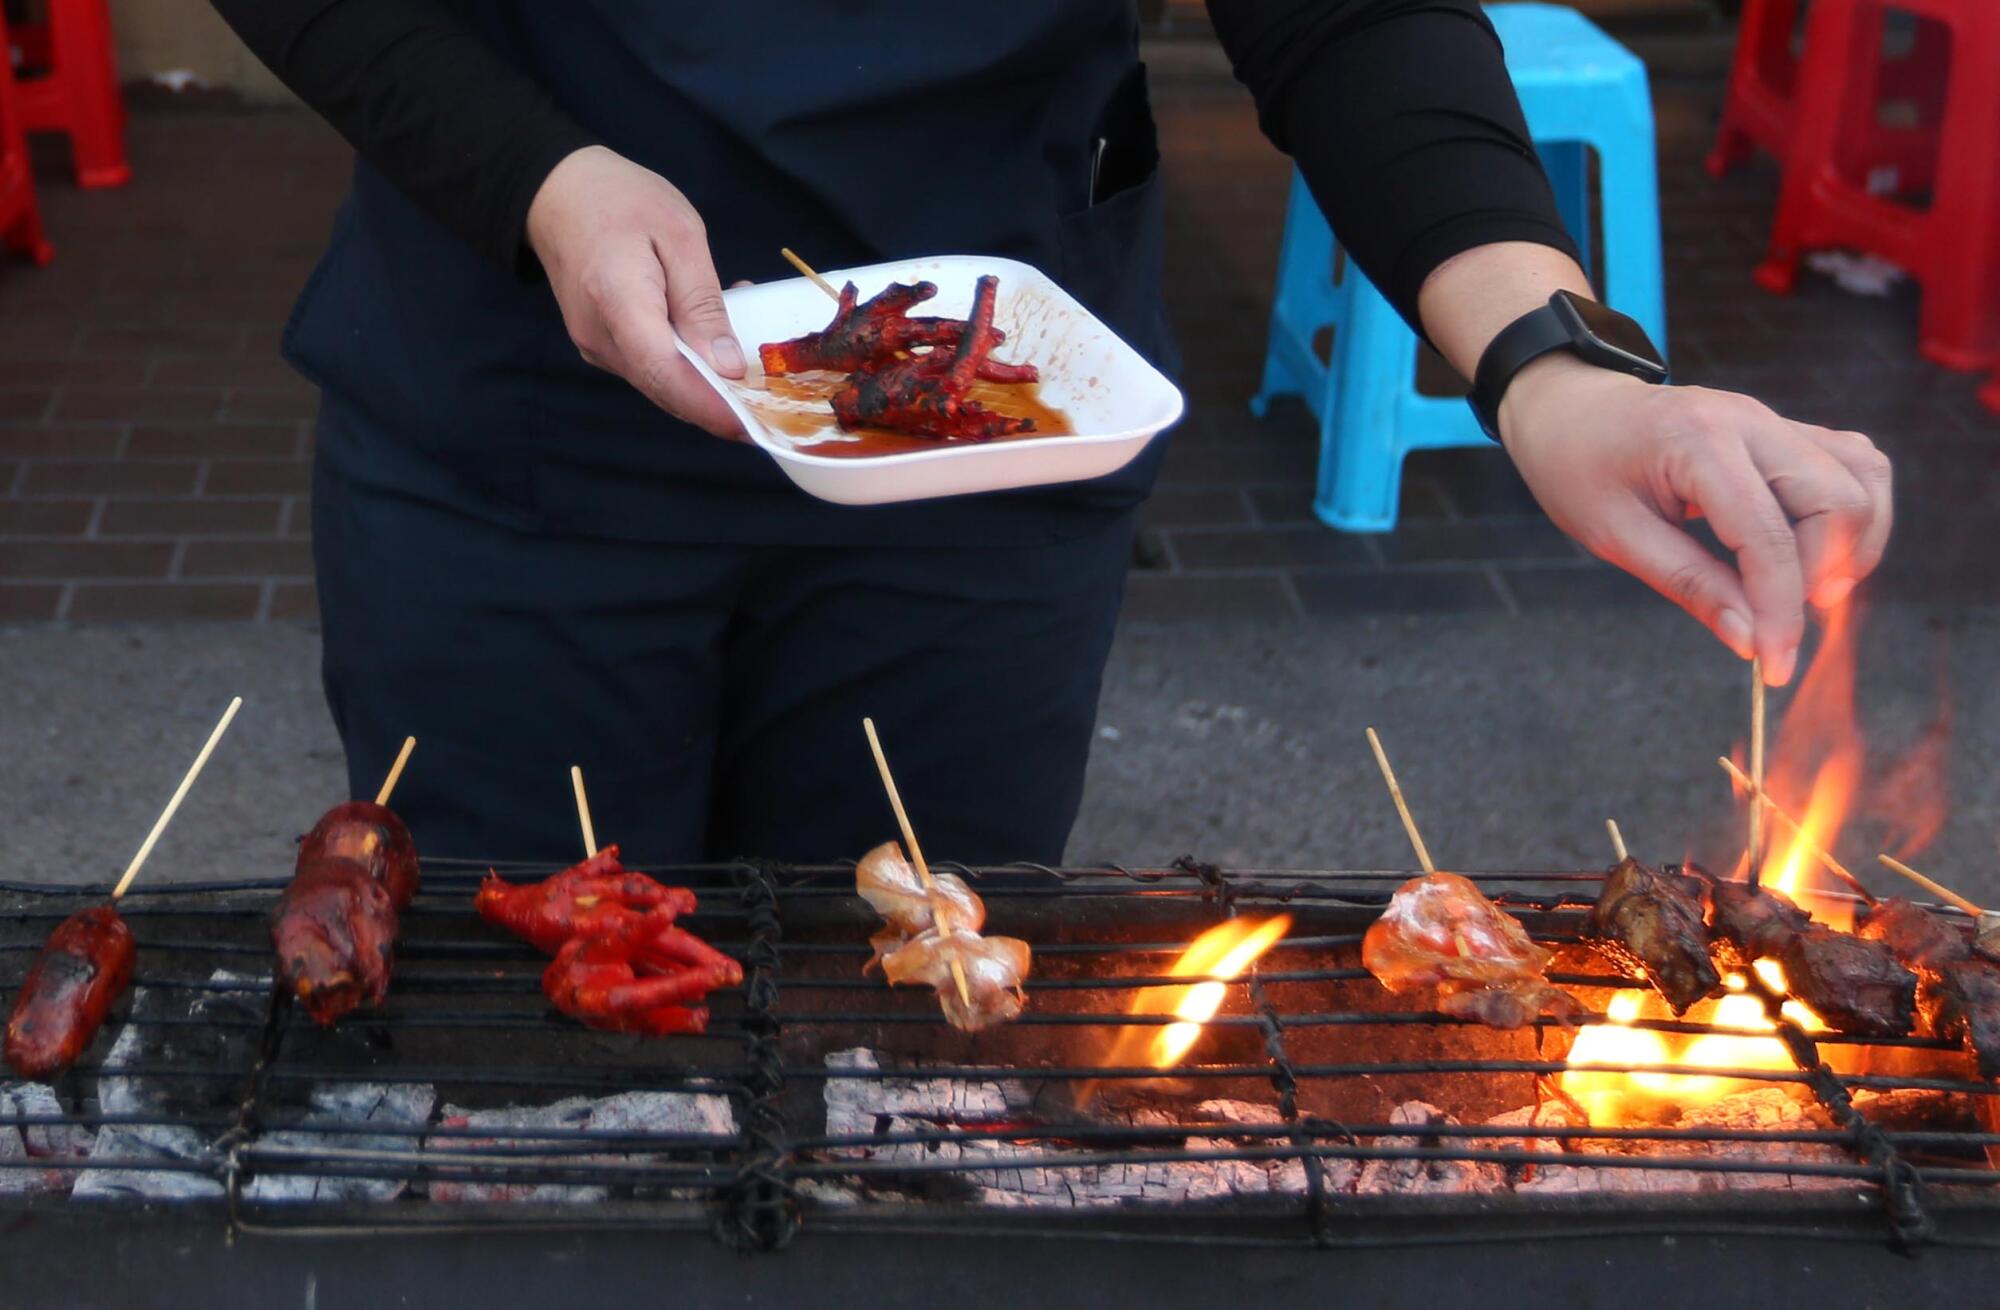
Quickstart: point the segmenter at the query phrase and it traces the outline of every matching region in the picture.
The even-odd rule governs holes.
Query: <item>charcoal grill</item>
[[[1562,1072],[1560,1028],[1494,1033],[1391,998],[1358,965],[1359,936],[1408,872],[1225,871],[1187,859],[1170,868],[957,868],[987,899],[990,931],[1027,938],[1036,949],[1030,1011],[1014,1025],[972,1036],[945,1027],[930,994],[860,977],[872,919],[853,893],[852,868],[742,863],[652,870],[699,893],[692,928],[746,963],[745,985],[716,995],[706,1035],[655,1041],[586,1032],[552,1011],[537,989],[542,959],[475,920],[468,902],[487,861],[431,861],[404,928],[387,1008],[319,1031],[271,989],[265,925],[282,879],[138,888],[124,902],[141,949],[134,995],[52,1097],[17,1096],[0,1132],[93,1153],[0,1157],[11,1234],[69,1254],[45,1279],[54,1297],[111,1242],[134,1267],[215,1281],[208,1305],[305,1278],[407,1293],[411,1282],[523,1295],[567,1260],[581,1278],[653,1280],[667,1251],[681,1280],[820,1299],[847,1278],[880,1303],[937,1303],[915,1273],[933,1265],[956,1284],[981,1267],[1054,1304],[1106,1277],[1180,1301],[1235,1282],[1376,1277],[1380,1304],[1432,1301],[1440,1278],[1489,1278],[1495,1304],[1544,1302],[1529,1273],[1565,1279],[1576,1304],[1629,1286],[1600,1267],[1612,1256],[1698,1277],[1726,1257],[1734,1292],[1798,1291],[1807,1269],[1846,1295],[1875,1281],[1896,1293],[1976,1276],[1971,1260],[1998,1246],[1993,1134],[1969,1121],[1884,1126],[1856,1110],[1856,1096],[1925,1091],[1962,1108],[1994,1095],[1955,1052],[1927,1039],[1814,1038],[1783,1025],[1793,1069],[1723,1071],[1817,1105],[1803,1128],[1486,1125]],[[1180,1069],[1099,1065],[1119,1032],[1171,1021],[1126,1013],[1138,988],[1189,983],[1164,969],[1193,936],[1227,917],[1282,910],[1295,917],[1289,936],[1241,980]],[[1553,977],[1594,1005],[1641,982],[1610,972],[1575,944],[1601,872],[1472,875],[1559,953]],[[0,975],[15,986],[49,928],[102,891],[0,884]],[[711,1112],[707,1126],[608,1123],[593,1109],[554,1121],[512,1122],[509,1109],[653,1093]],[[1513,1185],[1588,1165],[1619,1177],[1652,1171],[1683,1180],[1680,1190],[1537,1190]],[[1486,1187],[1368,1190],[1353,1180],[1370,1167],[1414,1176],[1477,1170]],[[828,1103],[866,1107],[879,1094],[900,1107],[835,1131]],[[365,1117],[340,1090],[422,1108],[402,1118]],[[1824,1057],[1838,1047],[1867,1050],[1866,1072],[1834,1073]],[[938,1088],[1005,1087],[968,1113]],[[1420,1099],[1451,1112],[1453,1121],[1412,1121],[1394,1108]],[[1273,1181],[1263,1189],[1212,1185],[1249,1169]],[[733,1253],[789,1247],[816,1255],[745,1261]],[[1639,1027],[1700,1034],[1702,1023],[1640,1021]],[[497,866],[516,879],[554,871],[520,863]],[[411,1261],[424,1249],[455,1252],[446,1264]]]

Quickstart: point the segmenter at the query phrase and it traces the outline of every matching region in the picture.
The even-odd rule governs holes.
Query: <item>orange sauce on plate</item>
[[[820,439],[800,442],[799,451],[836,458],[858,458],[917,451],[967,447],[992,443],[929,438],[871,427],[848,432],[840,428],[831,410],[831,398],[845,384],[846,375],[825,370],[775,376],[752,375],[740,385],[753,393],[762,392],[785,404],[765,404],[755,393],[744,398],[766,427],[790,437]],[[1010,418],[1033,420],[1035,431],[993,438],[992,442],[1028,440],[1045,436],[1073,434],[1075,430],[1066,413],[1042,402],[1038,383],[1002,383],[976,381],[967,396],[989,410]]]

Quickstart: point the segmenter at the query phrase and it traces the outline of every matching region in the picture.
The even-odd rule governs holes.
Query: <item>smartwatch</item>
[[[1555,350],[1567,350],[1588,363],[1656,384],[1667,382],[1668,370],[1662,356],[1636,321],[1601,304],[1566,291],[1556,291],[1545,306],[1532,311],[1503,329],[1489,344],[1478,363],[1469,401],[1486,436],[1499,442],[1498,412],[1503,396],[1514,377],[1531,362]]]

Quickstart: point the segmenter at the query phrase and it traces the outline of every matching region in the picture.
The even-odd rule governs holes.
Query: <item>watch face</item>
[[[1643,373],[1665,373],[1665,363],[1653,344],[1636,322],[1602,304],[1567,293],[1558,293],[1559,308],[1574,316],[1573,328],[1580,326],[1589,340],[1577,342],[1580,349],[1600,351],[1609,358],[1599,361]]]

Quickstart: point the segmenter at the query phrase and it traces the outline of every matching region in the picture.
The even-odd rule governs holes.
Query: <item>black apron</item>
[[[1160,300],[1162,221],[1156,149],[1130,0],[1029,0],[1001,5],[640,3],[633,1],[470,0],[461,8],[492,42],[606,144],[673,181],[704,217],[722,283],[790,276],[777,251],[789,244],[823,268],[942,253],[995,254],[1042,268],[1158,365],[1173,366]],[[539,530],[680,543],[799,545],[1057,541],[1089,531],[1144,497],[1163,452],[1158,440],[1127,469],[1092,483],[866,510],[826,505],[799,493],[761,451],[712,438],[663,414],[621,380],[586,365],[569,342],[548,286],[527,282],[477,256],[365,163],[357,164],[352,195],[286,333],[286,355],[321,387],[342,421],[324,426],[321,458],[346,477]]]

